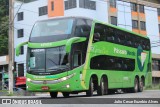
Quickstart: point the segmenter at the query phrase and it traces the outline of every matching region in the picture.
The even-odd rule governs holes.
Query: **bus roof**
[[[50,20],[59,19],[64,19],[71,18],[82,19],[86,19],[94,21],[93,20],[93,19],[87,17],[75,16],[58,16],[60,17],[56,17],[43,20],[39,20],[36,22],[41,22]]]
[[[36,22],[41,22],[50,20],[59,19],[64,19],[71,18],[82,19],[86,19],[94,21],[95,23],[99,23],[109,26],[109,27],[113,27],[113,28],[121,30],[132,34],[137,35],[144,38],[149,39],[147,36],[142,35],[135,32],[133,32],[124,28],[110,24],[96,20],[97,19],[92,19],[87,17],[75,16],[61,16],[57,17],[44,20],[40,20]]]

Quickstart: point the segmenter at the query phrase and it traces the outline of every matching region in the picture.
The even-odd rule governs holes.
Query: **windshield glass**
[[[46,36],[61,35],[66,35],[71,34],[72,30],[73,23],[73,19],[57,19],[59,20],[52,19],[54,20],[50,20],[39,22],[38,22],[35,24],[31,33],[31,37],[37,37]]]
[[[30,53],[29,64],[29,68],[30,68],[29,70],[33,72],[51,72],[53,73],[62,72],[69,69],[68,54],[66,54],[65,49],[65,47],[63,46],[59,47],[46,49],[31,49]]]

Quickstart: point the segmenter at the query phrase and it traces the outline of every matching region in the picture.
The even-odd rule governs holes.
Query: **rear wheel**
[[[135,78],[134,83],[134,87],[132,89],[133,94],[134,93],[138,92],[138,88],[139,84],[138,82],[138,78]]]
[[[143,91],[144,82],[142,78],[139,83],[139,90],[138,88],[139,92],[141,92]]]
[[[50,92],[51,99],[52,98],[57,98],[58,92]]]
[[[69,92],[64,92],[62,93],[65,98],[68,98],[70,94]]]
[[[100,81],[100,86],[98,87],[97,94],[100,95],[104,95],[108,93],[107,81],[104,81],[106,80],[102,77]]]
[[[91,77],[89,84],[89,90],[86,91],[86,95],[89,96],[93,96],[94,86],[93,79]]]

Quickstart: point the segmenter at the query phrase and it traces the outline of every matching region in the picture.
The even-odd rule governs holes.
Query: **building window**
[[[132,28],[137,29],[138,29],[138,21],[136,20],[132,20]]]
[[[117,25],[117,17],[111,16],[111,24],[118,26]]]
[[[144,5],[139,5],[139,11],[140,13],[144,13]]]
[[[144,21],[140,21],[140,24],[141,30],[146,30],[146,23]]]
[[[18,19],[16,20],[20,21],[23,20],[23,12],[19,12],[21,13],[18,13]]]
[[[110,7],[112,7],[116,8],[116,0],[109,0],[110,4]]]
[[[79,7],[82,8],[94,10],[96,10],[96,2],[95,1],[85,0],[79,0]]]
[[[24,30],[22,29],[21,29],[17,30],[18,39],[19,38],[20,38],[24,36]]]
[[[24,76],[24,64],[18,64],[18,77]]]
[[[77,4],[76,0],[68,0],[66,1],[65,2],[65,10],[72,9],[72,8],[76,8],[77,6]]]
[[[47,8],[49,7],[45,6],[44,7],[40,7],[39,10],[39,16],[40,16],[48,14],[48,9]]]
[[[52,0],[51,5],[51,10],[54,11],[54,2]]]
[[[137,4],[135,3],[131,3],[131,10],[137,12]]]
[[[152,67],[153,71],[159,71],[160,69],[160,60],[156,59],[152,59]]]
[[[160,8],[157,8],[157,11],[159,17],[160,15]]]
[[[23,53],[24,55],[24,46],[21,46],[20,51],[21,56]]]

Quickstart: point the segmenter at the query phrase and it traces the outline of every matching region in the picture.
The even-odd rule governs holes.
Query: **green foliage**
[[[8,54],[8,22],[9,24],[8,20],[9,6],[8,8],[9,4],[9,0],[0,0],[0,56]]]

